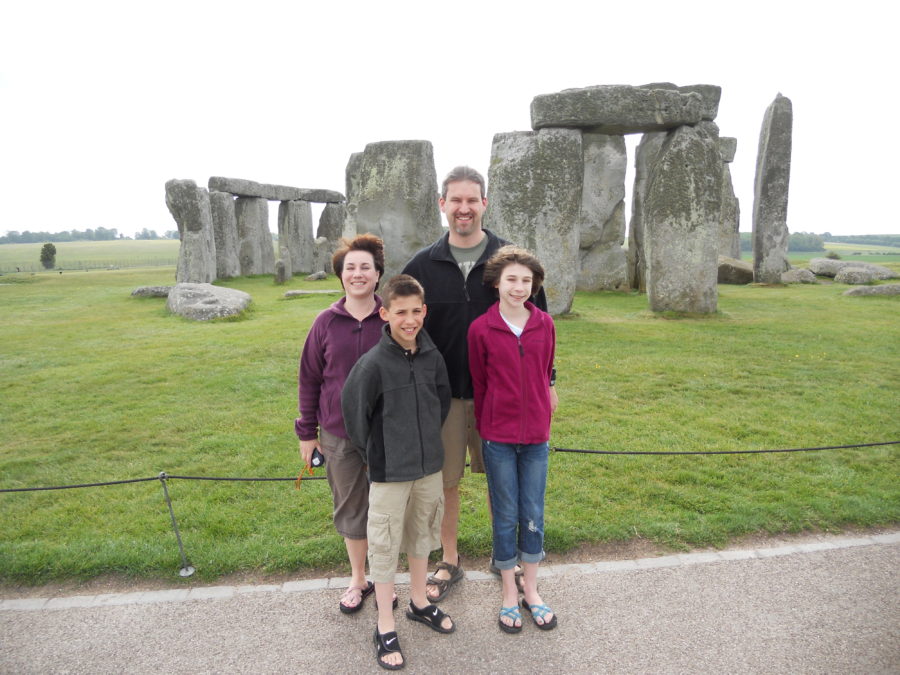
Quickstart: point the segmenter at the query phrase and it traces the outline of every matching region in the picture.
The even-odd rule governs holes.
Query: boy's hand
[[[313,453],[317,448],[321,453],[321,448],[318,439],[314,439],[310,440],[299,440],[299,446],[300,454],[307,467],[311,467],[311,458]]]
[[[559,398],[555,386],[549,387],[550,401],[551,414],[555,413],[559,403]]]

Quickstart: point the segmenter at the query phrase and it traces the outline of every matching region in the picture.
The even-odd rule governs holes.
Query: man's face
[[[449,227],[454,234],[460,237],[467,237],[480,234],[482,227],[482,217],[487,205],[487,198],[482,198],[480,186],[475,182],[464,180],[448,183],[446,197],[439,200],[440,207],[446,218]]]
[[[381,318],[389,323],[391,335],[396,342],[406,349],[414,349],[416,345],[416,337],[422,328],[426,311],[426,307],[421,297],[415,295],[390,298],[390,308],[380,307]]]

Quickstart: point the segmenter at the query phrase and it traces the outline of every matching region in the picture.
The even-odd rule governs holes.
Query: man
[[[402,271],[416,278],[425,288],[428,312],[425,318],[425,328],[444,358],[449,375],[452,398],[450,412],[443,426],[441,435],[445,453],[443,476],[445,508],[441,525],[442,561],[428,581],[427,594],[432,603],[443,599],[453,585],[463,578],[457,547],[460,504],[459,483],[464,473],[467,448],[470,459],[470,471],[484,474],[480,439],[475,428],[472,384],[468,367],[467,334],[470,323],[486,311],[497,300],[492,289],[485,288],[483,281],[484,264],[500,247],[509,243],[482,227],[482,219],[487,206],[484,177],[469,166],[460,166],[453,169],[443,181],[439,204],[450,229],[438,241],[416,253]],[[534,300],[539,308],[546,311],[546,299],[542,288]],[[551,405],[554,410],[558,402],[555,389],[551,387]]]

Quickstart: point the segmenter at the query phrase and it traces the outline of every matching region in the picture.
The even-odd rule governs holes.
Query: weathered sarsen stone
[[[134,289],[131,294],[134,297],[146,297],[159,298],[168,297],[172,287],[170,286],[142,286]]]
[[[274,246],[268,224],[268,201],[262,198],[240,197],[235,202],[235,208],[238,231],[238,249],[241,275],[266,274],[274,274]]]
[[[835,282],[839,283],[855,285],[869,284],[875,281],[877,278],[875,271],[864,267],[857,267],[847,266],[838,271],[834,278]]]
[[[346,216],[346,205],[333,203],[325,206],[321,213],[316,233],[316,237],[325,237],[328,241],[332,252],[338,248],[339,241],[343,235]]]
[[[628,282],[631,288],[646,292],[646,283],[647,253],[645,249],[644,204],[649,176],[667,136],[667,132],[651,132],[643,135],[637,147],[635,161],[635,177],[632,195],[632,213],[629,228],[629,243],[627,255],[628,273]]]
[[[371,233],[384,239],[385,261],[385,279],[398,273],[415,252],[439,238],[442,233],[438,203],[438,192],[432,144],[423,140],[380,141],[367,145],[360,158],[352,157],[347,169],[357,171],[354,176],[347,175],[347,184],[352,187],[347,215],[353,219],[353,231],[358,234]]]
[[[668,82],[660,82],[642,85],[638,88],[645,89],[667,89],[677,91],[683,94],[695,93],[701,95],[701,120],[714,121],[717,116],[719,103],[721,98],[721,87],[716,85],[700,84],[681,86]]]
[[[284,201],[279,203],[278,219],[279,246],[287,248],[290,254],[291,268],[292,273],[302,273],[307,274],[313,271],[314,246],[312,228],[312,210],[309,202],[300,200],[294,201]]]
[[[210,193],[210,205],[216,248],[216,267],[218,279],[225,279],[240,276],[240,264],[238,256],[237,226],[234,202],[234,197],[228,193],[214,191]]]
[[[227,192],[240,197],[256,197],[274,201],[289,201],[298,200],[321,203],[343,202],[346,198],[340,193],[335,191],[323,189],[312,189],[259,183],[249,180],[214,176],[209,179],[208,183],[209,189],[223,192]]]
[[[484,220],[485,227],[502,237],[531,251],[541,260],[546,273],[545,286],[550,314],[556,315],[568,313],[573,300],[579,266],[579,220],[582,196],[582,181],[584,169],[581,132],[570,129],[543,129],[536,132],[516,132],[495,134],[493,141],[489,174],[489,201]]]
[[[216,253],[210,206],[209,194],[205,188],[198,187],[194,181],[173,179],[166,182],[165,186],[167,206],[177,225],[181,242],[176,272],[176,282],[208,283],[216,280]]]
[[[885,296],[900,295],[900,284],[886,284],[871,286],[860,286],[844,291],[843,295],[850,296],[864,296],[883,295]]]
[[[719,137],[719,149],[722,160],[722,180],[721,215],[718,238],[718,254],[740,260],[740,212],[739,201],[734,191],[729,164],[734,158],[736,147],[736,139],[728,137]]]
[[[718,270],[717,277],[718,283],[727,284],[745,285],[753,282],[753,270],[752,265],[748,262],[726,256],[718,255]]]
[[[814,258],[809,261],[809,269],[815,274],[821,276],[835,277],[842,269],[849,267],[858,267],[870,269],[874,272],[876,279],[885,280],[898,277],[899,275],[889,268],[876,264],[860,261],[849,261],[826,258]]]
[[[602,85],[578,89],[569,89],[556,93],[539,95],[534,98],[531,104],[532,129],[555,128],[578,128],[604,134],[624,134],[666,130],[686,124],[695,124],[703,119],[703,99],[699,93],[682,93],[678,90],[664,89],[652,89],[622,85]]]
[[[222,318],[239,314],[248,308],[252,300],[250,295],[240,290],[216,286],[205,283],[177,283],[168,294],[167,307],[168,311],[193,320],[208,320]]]
[[[577,290],[589,291],[618,289],[627,283],[626,255],[623,246],[626,226],[625,217],[625,178],[627,166],[627,158],[624,137],[584,133],[582,137],[584,163],[583,182],[579,227],[580,267],[577,283]]]
[[[761,129],[755,177],[752,231],[754,278],[757,283],[780,284],[781,273],[791,268],[787,257],[789,234],[787,226],[787,213],[792,146],[792,105],[790,100],[779,93],[766,111]]]
[[[648,179],[643,210],[643,221],[646,238],[644,247],[647,254],[647,290],[651,310],[693,313],[714,313],[717,309],[717,239],[721,193],[721,160],[714,124],[708,122],[696,127],[683,126],[669,133],[659,152]]]

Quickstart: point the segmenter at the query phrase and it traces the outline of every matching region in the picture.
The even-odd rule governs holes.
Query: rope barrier
[[[552,448],[555,452],[565,452],[589,454],[618,455],[708,455],[743,454],[782,453],[819,451],[824,450],[859,448],[900,444],[900,441],[887,441],[889,442],[812,447],[784,449],[743,450],[721,451],[611,451]]]
[[[110,486],[159,480],[162,486],[172,525],[178,545],[182,564],[179,574],[184,578],[193,575],[195,568],[189,564],[184,548],[174,510],[166,482],[173,479],[207,481],[252,482],[293,481],[299,490],[303,472],[297,477],[282,478],[278,477],[219,477],[172,475],[162,472],[154,477],[71,485],[22,488],[12,488],[0,489],[0,493],[27,492]],[[618,455],[703,455],[785,453],[872,447],[900,444],[900,440],[874,443],[783,449],[760,450],[708,451],[611,451],[552,448],[553,452],[567,452],[589,454]],[[324,476],[308,475],[305,480],[325,480]],[[311,474],[311,469],[307,466],[307,471]]]
[[[94,483],[57,486],[43,487],[16,488],[0,489],[0,493],[11,492],[41,491],[70,489],[107,486],[151,481],[158,480],[158,477],[152,477],[150,478],[143,478]]]
[[[614,451],[577,449],[550,447],[555,452],[578,453],[578,454],[662,456],[685,455],[709,455],[787,453],[874,447],[900,444],[900,440],[883,442],[784,449],[739,450],[713,451]],[[297,477],[222,477],[171,475],[164,473],[154,477],[94,483],[56,486],[0,489],[0,493],[55,490],[96,487],[160,480],[160,476],[170,479],[210,481],[250,482],[297,481]],[[303,480],[325,480],[325,476],[307,476]]]

